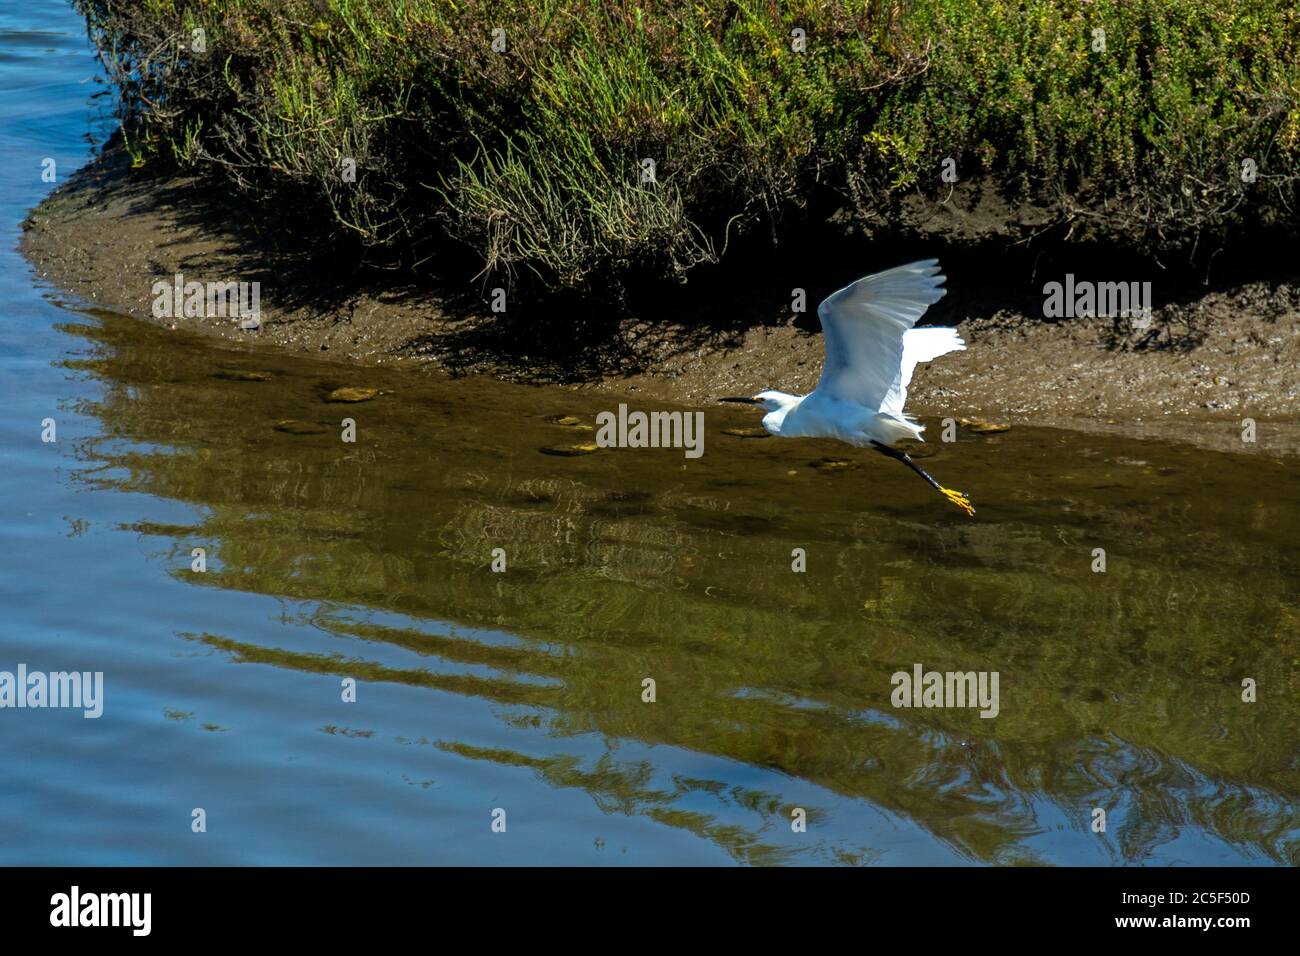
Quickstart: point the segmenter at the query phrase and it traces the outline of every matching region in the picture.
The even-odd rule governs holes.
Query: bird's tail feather
[[[921,435],[925,427],[911,419],[910,416],[900,416],[882,412],[873,417],[877,427],[874,431],[882,436],[887,443],[903,440],[922,440]]]

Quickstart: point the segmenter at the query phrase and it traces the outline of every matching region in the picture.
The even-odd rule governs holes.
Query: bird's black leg
[[[871,446],[879,452],[904,464],[920,476],[928,483],[969,515],[973,516],[975,511],[966,495],[962,493],[943,487],[940,483],[924,470],[920,468],[908,454],[879,442],[872,441]]]
[[[873,441],[871,446],[886,456],[902,462],[928,482],[933,487],[937,490],[942,490],[942,486],[930,475],[918,466],[908,454],[892,447]]]

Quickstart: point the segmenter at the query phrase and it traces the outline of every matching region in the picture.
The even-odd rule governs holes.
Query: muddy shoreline
[[[215,190],[189,178],[147,175],[130,169],[119,149],[110,149],[59,187],[25,222],[21,248],[40,276],[95,305],[169,327],[183,327],[252,348],[282,348],[339,361],[592,389],[648,401],[707,406],[718,396],[774,387],[800,392],[816,385],[823,350],[814,315],[792,316],[788,301],[740,303],[740,316],[718,326],[646,308],[600,326],[601,345],[562,338],[493,313],[485,300],[321,270],[270,251],[246,225],[251,215]],[[1227,451],[1300,454],[1300,267],[1293,278],[1246,283],[1155,308],[1151,324],[1174,345],[1142,349],[1117,340],[1109,319],[1072,319],[1048,324],[1012,298],[948,296],[933,319],[959,327],[970,348],[919,371],[908,404],[921,419],[978,418],[1186,441]],[[192,281],[260,281],[260,328],[246,332],[231,318],[154,318],[152,284],[180,273]],[[1242,419],[1257,421],[1257,443],[1242,443]],[[1194,341],[1173,341],[1182,329],[1195,330]]]

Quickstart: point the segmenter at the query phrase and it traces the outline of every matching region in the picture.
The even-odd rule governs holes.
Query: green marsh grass
[[[1003,234],[1022,238],[1030,206],[1037,231],[1160,250],[1265,225],[1293,229],[1300,154],[1300,14],[1288,0],[1023,0],[861,0],[596,2],[585,0],[78,0],[114,80],[134,162],[213,173],[256,202],[282,201],[325,240],[349,240],[421,264],[442,241],[467,244],[489,275],[523,276],[545,288],[582,288],[637,272],[674,280],[725,256],[732,238],[748,232],[777,236],[793,218],[811,216],[878,233],[907,228],[909,195],[942,201],[952,188],[939,174],[950,157],[962,182],[981,183],[1004,200]],[[655,182],[641,182],[641,161],[655,160]],[[356,160],[356,183],[341,178],[343,159]],[[791,49],[795,27],[807,31],[806,51]],[[506,52],[491,49],[495,28],[505,29]],[[1247,158],[1259,169],[1254,183],[1240,175]],[[205,52],[191,50],[195,29],[204,30]]]

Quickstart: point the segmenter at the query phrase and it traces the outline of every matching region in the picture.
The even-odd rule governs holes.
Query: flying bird
[[[824,334],[825,361],[818,387],[804,397],[768,389],[748,398],[722,398],[764,407],[763,427],[771,434],[783,437],[824,437],[875,450],[908,466],[971,517],[975,512],[966,494],[944,487],[893,444],[904,439],[922,440],[923,427],[904,411],[907,389],[916,366],[967,346],[954,327],[913,328],[925,311],[945,294],[944,277],[935,258],[904,265],[862,278],[829,296],[817,307]]]

